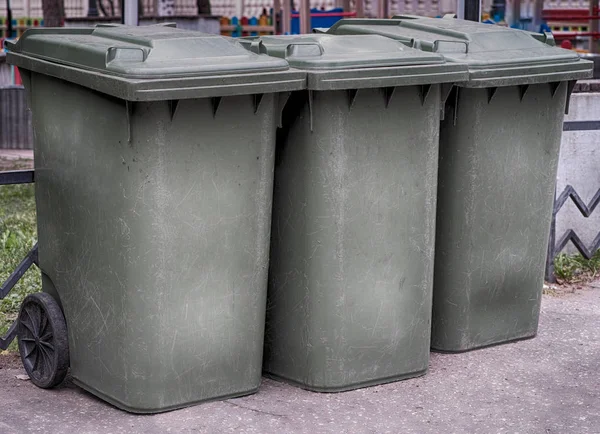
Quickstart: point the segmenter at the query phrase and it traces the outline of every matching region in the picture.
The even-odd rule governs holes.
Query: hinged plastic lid
[[[256,53],[263,53],[286,60],[292,67],[307,71],[308,75],[309,89],[322,90],[379,86],[381,79],[386,79],[389,85],[415,84],[449,82],[466,77],[466,69],[447,64],[441,54],[429,53],[414,49],[391,39],[376,35],[362,36],[335,36],[324,34],[308,34],[291,36],[264,36],[239,40],[245,48]]]
[[[445,62],[443,56],[413,49],[390,39],[375,35],[367,36],[345,36],[339,37],[322,34],[309,34],[305,35],[281,36],[264,36],[254,40],[239,40],[244,45],[250,50],[286,59],[291,66],[302,69],[327,69],[368,68],[403,65],[428,64],[441,64]]]
[[[144,80],[162,80],[182,78],[179,82],[183,88],[193,83],[182,79],[204,77],[221,77],[219,83],[224,87],[234,83],[240,92],[244,81],[240,76],[245,76],[250,85],[257,75],[289,72],[289,64],[284,60],[249,52],[233,39],[220,36],[177,29],[169,25],[141,26],[99,25],[92,28],[31,29],[26,31],[16,43],[6,43],[9,53],[9,61],[23,67],[56,76],[94,88],[98,83],[98,75],[123,78],[131,84]],[[73,70],[88,71],[96,74],[88,74],[89,80],[82,83],[70,76],[68,72]],[[62,73],[55,68],[48,68],[49,64],[62,67]],[[127,99],[127,95],[116,95]],[[232,76],[231,84],[227,77]]]
[[[221,36],[183,30],[161,25],[139,27],[112,25],[99,25],[94,28],[36,29],[26,31],[16,43],[7,45],[10,51],[53,62],[130,78],[154,78],[199,75],[227,74],[241,72],[256,72],[279,71],[288,69],[287,62],[266,56],[258,56],[243,49],[235,40],[225,38]]]
[[[380,35],[401,41],[405,44],[425,51],[440,54],[449,62],[466,64],[469,69],[469,81],[466,85],[476,87],[521,84],[579,79],[588,77],[592,67],[588,62],[582,61],[575,52],[554,47],[554,38],[516,29],[449,18],[426,18],[414,16],[399,16],[389,20],[348,19],[339,21],[328,30],[328,34]]]

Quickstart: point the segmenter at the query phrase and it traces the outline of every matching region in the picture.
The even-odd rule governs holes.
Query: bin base
[[[430,347],[432,352],[447,354],[455,354],[464,353],[472,351],[477,350],[498,346],[506,344],[514,343],[535,338],[537,336],[537,332],[534,334],[507,340],[492,343],[483,345],[476,346],[464,349],[446,349],[436,348],[433,346]]]
[[[273,380],[286,383],[312,392],[325,393],[336,393],[354,390],[362,388],[371,387],[394,382],[422,376],[427,373],[428,369],[424,370],[380,379],[371,380],[364,382],[354,383],[349,385],[337,387],[314,387],[280,375],[263,371],[263,375]]]
[[[220,396],[212,398],[184,403],[166,407],[156,408],[135,408],[128,405],[105,394],[73,377],[72,379],[73,383],[87,392],[120,409],[135,414],[153,414],[167,412],[197,405],[208,402],[219,401],[251,395],[255,393],[259,390],[259,387],[254,388],[247,391]]]

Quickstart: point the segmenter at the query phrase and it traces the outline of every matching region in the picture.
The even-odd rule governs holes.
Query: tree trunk
[[[64,7],[63,0],[42,0],[42,6],[44,22],[44,27],[62,27],[64,24]]]
[[[197,0],[198,12],[199,15],[211,15],[211,7],[210,0]]]

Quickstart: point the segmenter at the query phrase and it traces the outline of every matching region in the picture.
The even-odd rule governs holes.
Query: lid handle
[[[127,62],[145,62],[147,55],[146,51],[141,48],[135,47],[111,47],[107,49],[106,58],[106,65],[110,65],[109,64],[114,61]]]
[[[9,39],[4,39],[4,48],[9,51],[16,51],[17,43],[18,42],[7,40]],[[1,46],[0,49],[2,48]]]
[[[267,50],[265,46],[264,45],[262,40],[253,40],[250,42],[249,49],[250,51],[255,53],[258,54],[267,54]]]
[[[529,32],[525,31],[528,33],[535,39],[550,46],[556,46],[556,43],[553,34],[549,32],[539,33],[533,32]]]
[[[545,41],[546,44],[550,46],[556,46],[556,43],[553,34],[550,32],[546,32],[545,30],[544,34],[546,38]]]
[[[423,18],[422,16],[406,14],[402,14],[398,15],[395,15],[391,18],[394,20],[400,20],[404,19],[407,20],[414,19],[418,19]]]
[[[468,53],[468,41],[439,40],[435,40],[433,46],[433,52],[440,53]]]
[[[321,56],[323,53],[323,49],[321,45],[317,42],[294,42],[287,45],[285,56],[288,57],[294,56],[297,57],[308,57]]]
[[[102,28],[121,27],[125,27],[125,25],[124,24],[116,23],[98,23],[94,26],[97,28]],[[176,28],[177,26],[176,22],[165,22],[161,23],[157,23],[149,25],[148,27],[165,27]]]

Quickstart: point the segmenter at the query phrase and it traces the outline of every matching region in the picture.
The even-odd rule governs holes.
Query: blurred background
[[[329,27],[339,19],[353,17],[386,18],[400,14],[410,14],[434,17],[456,12],[459,18],[479,19],[483,22],[508,26],[538,32],[552,32],[558,45],[584,52],[597,52],[599,35],[598,26],[598,0],[475,0],[409,0],[289,0],[233,0],[138,0],[136,5],[135,0],[125,8],[122,0],[0,0],[0,38],[17,38],[26,28],[42,26],[46,27],[92,25],[101,22],[124,22],[141,25],[167,21],[177,22],[178,27],[231,36],[248,36],[262,34],[290,34],[305,33],[316,27]],[[478,16],[465,17],[464,13]]]

